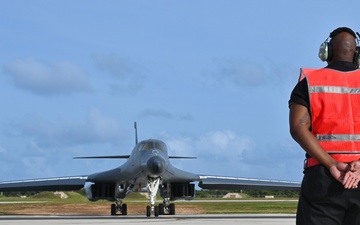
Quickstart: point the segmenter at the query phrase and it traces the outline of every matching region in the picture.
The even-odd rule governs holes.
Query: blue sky
[[[360,16],[355,1],[295,1],[281,0],[273,1],[257,0],[251,1],[229,0],[162,0],[142,1],[58,0],[20,0],[0,2],[0,97],[1,101],[0,120],[0,162],[1,180],[70,175],[85,175],[122,165],[123,160],[73,160],[74,156],[105,155],[128,155],[134,146],[134,120],[138,123],[139,139],[157,138],[167,142],[171,155],[186,156],[197,156],[196,160],[172,160],[179,168],[198,173],[301,181],[304,152],[289,136],[287,102],[298,77],[300,67],[322,67],[326,65],[317,58],[318,48],[332,30],[340,26],[347,26],[359,32]]]

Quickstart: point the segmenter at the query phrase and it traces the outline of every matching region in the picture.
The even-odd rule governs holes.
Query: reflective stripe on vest
[[[330,69],[323,68],[318,70],[308,69],[302,69],[299,80],[300,81],[306,77],[307,78],[310,102],[310,106],[312,122],[312,132],[316,137],[323,149],[332,154],[351,154],[347,157],[339,157],[350,161],[359,159],[360,149],[360,70],[346,72],[342,72]]]

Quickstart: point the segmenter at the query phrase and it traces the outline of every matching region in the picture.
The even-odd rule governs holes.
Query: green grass
[[[263,198],[249,198],[243,198],[243,200],[263,200],[258,202],[254,201],[245,202],[233,201],[238,199],[230,199],[225,202],[215,202],[211,201],[207,202],[198,202],[197,200],[217,200],[212,198],[213,199],[195,198],[196,201],[176,201],[175,205],[190,205],[201,209],[208,214],[222,214],[245,213],[278,213],[291,214],[296,213],[297,201],[271,201],[272,200],[282,200],[278,198],[268,200]],[[66,192],[69,198],[62,199],[51,192],[44,192],[27,198],[13,197],[8,197],[0,196],[0,202],[36,202],[36,207],[46,207],[46,205],[61,204],[86,204],[90,207],[93,205],[110,205],[111,203],[107,201],[90,202],[85,196],[75,192]],[[149,204],[148,200],[145,197],[138,193],[131,193],[128,197],[123,200],[125,204],[137,206],[144,206]],[[17,207],[25,207],[31,203],[26,203],[24,204],[0,204],[0,214],[7,214]],[[295,197],[289,200],[297,200]],[[218,200],[225,200],[221,199],[217,198]],[[161,198],[157,199],[161,201]],[[282,199],[286,200],[290,199]]]
[[[196,202],[188,203],[203,209],[208,214],[222,214],[243,213],[277,213],[292,214],[296,212],[297,202],[266,202],[260,201],[262,202],[203,202]]]

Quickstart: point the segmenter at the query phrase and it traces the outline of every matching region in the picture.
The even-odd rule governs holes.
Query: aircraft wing
[[[278,180],[262,179],[248,178],[230,177],[222,176],[200,176],[199,187],[206,189],[213,189],[232,190],[247,189],[270,190],[300,190],[301,182],[284,181]]]
[[[38,179],[24,180],[12,181],[0,182],[0,192],[5,192],[28,191],[61,191],[78,190],[84,187],[84,185],[87,180],[87,176],[73,176],[69,177],[65,177],[49,178]]]

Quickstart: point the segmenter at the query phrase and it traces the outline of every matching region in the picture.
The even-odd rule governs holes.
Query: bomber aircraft
[[[130,155],[74,157],[78,159],[91,158],[123,158],[127,159],[125,163],[116,168],[88,175],[37,179],[0,182],[0,192],[44,191],[65,191],[85,189],[86,196],[90,201],[105,200],[112,202],[110,211],[112,215],[127,215],[127,204],[123,203],[123,199],[132,191],[138,191],[147,190],[149,197],[150,205],[146,206],[146,217],[153,215],[156,217],[167,214],[171,215],[175,215],[175,205],[172,201],[183,199],[190,200],[195,197],[195,182],[198,182],[199,187],[205,189],[237,190],[246,189],[280,190],[281,189],[296,190],[300,188],[300,182],[272,180],[274,179],[262,179],[246,178],[225,176],[203,175],[196,174],[179,169],[173,166],[169,159],[184,158],[195,158],[193,157],[169,156],[167,146],[163,141],[154,139],[144,140],[138,143],[136,121],[134,124],[135,128],[136,144]],[[158,191],[163,199],[163,203],[155,205]]]

